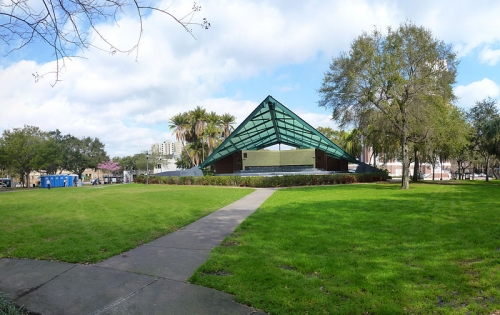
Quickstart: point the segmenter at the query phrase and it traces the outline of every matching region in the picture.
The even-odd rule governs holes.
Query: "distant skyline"
[[[406,21],[428,28],[436,38],[452,45],[460,61],[455,91],[458,106],[468,108],[487,97],[500,99],[500,2],[495,0],[475,1],[450,1],[344,0],[291,2],[280,0],[273,1],[245,0],[203,0],[195,19],[207,18],[212,26],[208,31],[193,25],[194,39],[166,15],[154,13],[144,18],[144,32],[136,63],[135,55],[111,54],[95,49],[83,53],[84,58],[74,58],[66,63],[61,82],[52,88],[50,75],[35,83],[31,74],[37,72],[42,74],[55,68],[49,49],[37,43],[0,59],[0,131],[26,125],[38,126],[45,131],[59,129],[62,133],[100,138],[110,157],[132,155],[151,148],[152,144],[175,139],[168,127],[168,121],[174,115],[201,106],[220,115],[227,112],[237,117],[237,124],[241,123],[262,100],[271,95],[314,127],[336,127],[329,112],[317,105],[319,98],[317,91],[332,58],[347,50],[354,39],[364,31],[370,33],[376,27],[385,32],[388,26],[397,27]],[[125,18],[102,28],[111,40],[126,45],[131,33],[137,30],[137,23]],[[192,1],[174,1],[171,10],[180,16],[191,9]],[[6,46],[0,46],[0,53],[5,54]],[[166,1],[160,7],[167,7],[172,2]]]

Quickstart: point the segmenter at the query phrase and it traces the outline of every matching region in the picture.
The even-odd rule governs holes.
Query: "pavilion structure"
[[[204,161],[199,167],[200,169],[212,165],[216,174],[238,174],[242,175],[263,174],[318,173],[327,173],[348,172],[348,164],[351,163],[367,165],[355,159],[318,131],[286,107],[271,96],[267,96],[260,104]],[[266,148],[277,145],[281,148],[281,144],[296,148],[295,150],[266,150]]]

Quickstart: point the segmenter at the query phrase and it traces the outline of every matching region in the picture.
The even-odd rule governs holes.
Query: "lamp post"
[[[148,168],[148,161],[149,155],[147,150],[146,155],[146,185],[148,185],[148,177],[149,173]]]

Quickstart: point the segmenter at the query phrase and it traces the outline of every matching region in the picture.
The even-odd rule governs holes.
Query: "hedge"
[[[389,178],[387,173],[368,173],[364,174],[346,173],[340,174],[318,175],[291,175],[264,177],[252,176],[245,177],[237,176],[204,176],[196,177],[192,176],[176,177],[162,177],[150,176],[148,180],[149,184],[189,185],[231,186],[242,187],[257,187],[261,188],[278,187],[310,186],[319,185],[351,184],[352,183],[367,183],[387,180]],[[133,182],[146,184],[146,176],[139,176]]]

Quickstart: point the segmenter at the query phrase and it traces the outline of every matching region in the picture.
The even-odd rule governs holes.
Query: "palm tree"
[[[193,142],[188,145],[188,154],[191,159],[193,163],[193,165],[198,166],[201,162],[200,152],[201,154],[202,152],[202,143],[200,142]]]
[[[223,132],[223,137],[226,138],[229,136],[234,129],[233,123],[234,125],[236,122],[236,117],[228,113],[226,113],[221,116],[221,121]]]
[[[220,142],[220,138],[222,134],[222,128],[221,130],[222,123],[221,116],[216,113],[212,111],[206,117],[207,122],[204,133],[204,136],[206,136],[206,142],[208,149],[208,154],[212,153],[214,148],[217,147]]]
[[[192,127],[194,125],[194,132],[197,137],[203,136],[202,135],[206,125],[207,119],[207,113],[205,109],[199,106],[198,106],[193,110],[189,112],[189,114]]]
[[[177,141],[180,141],[184,146],[184,143],[186,139],[186,132],[189,127],[189,118],[187,114],[185,113],[179,113],[181,114],[174,115],[169,121],[169,129],[173,131],[172,135],[175,135]]]
[[[362,146],[360,137],[360,133],[358,129],[353,129],[353,130],[345,132],[347,131],[342,130],[340,133],[340,139],[342,149],[352,156],[358,159],[361,154]]]
[[[234,129],[233,125],[237,119],[234,116],[227,113],[221,116],[214,112],[207,113],[207,111],[198,105],[195,109],[172,117],[169,122],[169,126],[178,141],[181,141],[187,154],[191,160],[192,164],[198,166],[205,158],[205,151],[211,154],[216,147],[220,144],[222,138],[227,138]],[[184,142],[188,143],[184,146]]]
[[[206,120],[207,124],[211,124],[209,123],[219,126],[221,123],[221,116],[219,116],[216,112],[212,111],[206,115]]]
[[[213,149],[219,145],[220,144],[220,140],[221,130],[220,125],[211,122],[207,124],[204,134],[206,135],[207,139],[208,154],[210,155],[213,151]]]
[[[179,113],[181,114],[174,115],[169,121],[169,126],[170,130],[173,130],[173,135],[175,135],[176,139],[176,140],[181,142],[184,149],[188,154],[189,156],[189,154],[185,145],[186,137],[190,129],[190,121],[188,113]],[[194,164],[194,162],[192,159],[192,163]]]
[[[191,130],[195,129],[194,130],[194,134],[191,134],[192,143],[196,141],[201,142],[202,156],[204,160],[204,144],[203,133],[206,127],[207,119],[207,113],[205,109],[199,106],[196,107],[196,108],[188,113],[190,118],[191,126]]]

